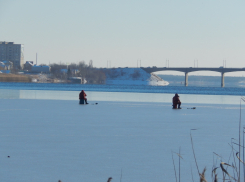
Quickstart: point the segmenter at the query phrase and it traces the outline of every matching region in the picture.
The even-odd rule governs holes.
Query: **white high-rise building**
[[[24,64],[24,45],[20,44],[14,44],[14,42],[10,42],[0,41],[0,61],[9,61],[13,63],[13,67],[15,68],[22,69]]]

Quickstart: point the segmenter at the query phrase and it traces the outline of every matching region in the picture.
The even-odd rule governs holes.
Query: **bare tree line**
[[[79,62],[78,64],[74,63],[69,64],[71,65],[62,64],[58,64],[54,63],[55,64],[50,64],[52,77],[57,79],[61,79],[66,80],[71,77],[81,77],[85,79],[86,79],[87,83],[96,84],[100,84],[105,83],[106,77],[105,73],[101,70],[93,67],[93,63],[91,59],[88,65],[83,61]]]

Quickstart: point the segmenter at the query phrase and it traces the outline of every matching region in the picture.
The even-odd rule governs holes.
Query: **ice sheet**
[[[86,91],[87,97],[89,101],[111,101],[134,102],[149,102],[168,103],[171,105],[173,94],[161,93],[144,93],[122,92],[106,92],[90,91]],[[63,91],[41,90],[18,90],[0,89],[0,98],[7,99],[43,99],[48,100],[46,99],[55,100],[78,100],[78,96],[81,91]],[[179,94],[180,98],[183,103],[191,103],[195,104],[197,103],[220,104],[237,104],[240,100],[240,96],[224,95],[206,95],[184,94]]]
[[[99,101],[97,105],[92,105],[95,101],[88,105],[79,105],[77,101],[71,100],[0,99],[0,115],[1,119],[0,126],[0,181],[7,182],[20,182],[33,181],[37,182],[62,180],[62,182],[71,181],[96,182],[107,181],[108,177],[113,177],[113,181],[120,181],[122,170],[122,181],[141,182],[158,181],[175,181],[175,177],[171,151],[178,152],[180,146],[182,158],[181,162],[181,181],[191,181],[191,166],[195,181],[199,181],[191,147],[190,129],[198,129],[192,131],[195,152],[200,171],[207,166],[207,180],[210,181],[214,152],[222,156],[224,162],[228,162],[231,150],[228,144],[232,138],[238,139],[239,105],[195,104],[196,110],[188,109],[194,104],[184,104],[182,110],[172,110],[168,103],[118,102],[109,102]],[[178,156],[174,154],[175,164],[178,169]],[[218,168],[219,177],[221,177],[221,172]],[[245,111],[242,109],[242,119]]]

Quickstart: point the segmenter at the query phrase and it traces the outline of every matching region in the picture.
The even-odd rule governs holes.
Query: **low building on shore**
[[[13,63],[11,61],[3,60],[5,61],[1,61],[0,64],[0,70],[11,70],[12,66],[13,68]]]
[[[67,79],[71,82],[69,83],[80,84],[85,84],[87,82],[84,78],[80,77],[70,77]]]
[[[10,70],[0,70],[0,73],[10,74],[11,73]]]
[[[33,64],[34,66],[33,61],[26,61],[26,63],[24,65],[24,70],[31,71]]]
[[[50,66],[46,66],[42,65],[38,66],[37,65],[33,65],[31,68],[31,73],[44,73],[49,74],[50,72]]]

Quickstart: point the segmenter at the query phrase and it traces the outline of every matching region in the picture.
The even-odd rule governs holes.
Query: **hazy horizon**
[[[194,67],[194,60],[198,60],[198,67],[218,67],[223,66],[223,60],[226,60],[226,67],[245,67],[245,56],[244,52],[245,38],[244,34],[245,30],[245,13],[244,9],[245,5],[244,1],[232,1],[225,0],[209,1],[196,1],[192,0],[182,1],[177,0],[171,1],[166,0],[162,1],[158,0],[148,1],[144,0],[124,1],[115,1],[109,0],[101,1],[95,0],[87,1],[83,0],[79,1],[49,1],[45,0],[41,1],[22,0],[16,1],[10,1],[0,0],[0,21],[1,25],[0,34],[0,41],[14,42],[18,44],[24,44],[25,48],[25,61],[35,61],[36,57],[36,53],[38,53],[38,63],[48,64],[51,63],[77,63],[80,61],[88,62],[92,59],[95,67],[107,67],[107,61],[110,61],[112,67],[137,67],[137,60],[141,60],[141,66],[145,67],[152,66],[162,67],[166,66],[166,60],[169,60],[169,67]],[[244,73],[233,73],[230,75],[241,75]],[[216,73],[210,72],[205,75],[215,75]]]

